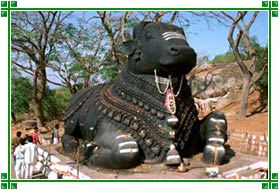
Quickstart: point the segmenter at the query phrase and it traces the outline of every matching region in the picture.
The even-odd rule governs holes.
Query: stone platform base
[[[114,170],[102,169],[81,164],[77,165],[77,162],[63,155],[58,152],[60,145],[52,146],[50,147],[46,146],[41,148],[40,162],[37,165],[37,170],[43,171],[49,179],[123,179],[207,179],[211,178],[228,179],[263,179],[267,178],[267,157],[257,156],[233,152],[232,150],[228,150],[225,162],[223,165],[212,167],[206,165],[201,161],[202,153],[188,159],[190,164],[186,172],[180,172],[174,167],[168,167],[163,164],[151,165],[143,164],[135,168],[124,170]],[[209,171],[215,170],[215,176],[209,176]],[[48,159],[46,163],[46,158]]]

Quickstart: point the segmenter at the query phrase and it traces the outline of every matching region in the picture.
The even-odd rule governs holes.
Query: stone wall
[[[188,82],[191,88],[193,95],[198,98],[203,99],[223,96],[230,92],[240,88],[242,83],[242,74],[240,69],[237,63],[231,63],[227,64],[218,64],[220,65],[207,64],[195,67],[187,76]]]
[[[35,167],[35,169],[43,174],[49,179],[71,179],[69,180],[76,179],[91,179],[91,178],[78,170],[70,165],[71,163],[73,166],[73,161],[66,162],[69,160],[62,160],[60,159],[56,156],[50,153],[45,149],[39,147],[38,150],[38,161]]]
[[[268,177],[268,163],[263,161],[260,161],[249,165],[245,165],[241,167],[233,169],[230,170],[223,173],[222,174],[221,176],[226,179],[267,179]]]
[[[235,151],[235,152],[239,152],[249,154],[260,156],[268,156],[268,136],[264,135],[255,135],[254,133],[238,130],[232,129],[234,130],[229,130],[228,133],[229,138],[227,144],[230,145],[231,149]]]

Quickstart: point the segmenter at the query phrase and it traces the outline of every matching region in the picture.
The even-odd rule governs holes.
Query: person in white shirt
[[[38,155],[37,145],[36,144],[32,142],[32,137],[28,137],[27,139],[28,143],[25,145],[24,146],[24,153],[25,171],[25,179],[32,179],[33,171],[35,165],[37,161]]]
[[[52,143],[54,144],[58,144],[59,142],[59,124],[58,126],[57,124],[52,132]]]
[[[25,139],[20,139],[19,141],[19,145],[15,148],[14,155],[15,160],[16,158],[15,162],[15,166],[16,178],[19,179],[23,179],[24,177],[25,168],[24,155],[24,151]]]

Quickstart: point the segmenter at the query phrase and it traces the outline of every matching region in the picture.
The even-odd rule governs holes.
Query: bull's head
[[[176,76],[186,74],[195,66],[196,62],[196,54],[194,50],[190,47],[187,41],[183,30],[176,26],[168,24],[160,23],[142,22],[136,26],[133,31],[133,40],[124,43],[123,45],[125,52],[129,57],[128,65],[128,69],[132,72],[136,74],[154,74],[155,68],[160,76],[169,76],[167,75]]]

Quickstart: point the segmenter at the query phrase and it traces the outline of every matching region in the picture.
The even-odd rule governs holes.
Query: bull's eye
[[[145,34],[145,40],[148,40],[146,41],[153,39],[152,33],[149,31],[148,30]]]

